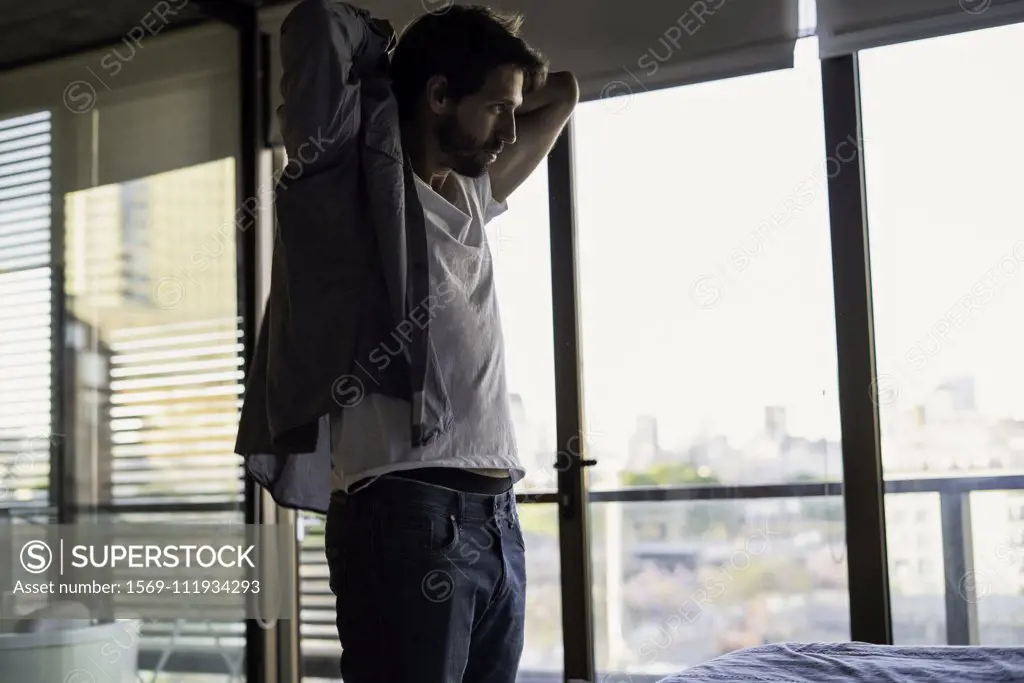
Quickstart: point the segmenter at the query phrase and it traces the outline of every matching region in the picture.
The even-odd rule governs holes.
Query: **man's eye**
[[[505,110],[505,105],[499,104],[500,105],[495,105],[491,108],[493,113],[496,114],[502,114]]]

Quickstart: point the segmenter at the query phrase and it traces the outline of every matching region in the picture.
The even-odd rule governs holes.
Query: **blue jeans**
[[[334,493],[324,529],[331,589],[336,597],[337,627],[342,648],[341,675],[345,683],[514,683],[524,644],[525,598],[525,549],[513,492],[491,495],[465,493],[430,484],[386,476],[354,494]]]

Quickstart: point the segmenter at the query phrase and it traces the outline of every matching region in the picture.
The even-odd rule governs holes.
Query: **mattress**
[[[976,647],[918,647],[886,646],[855,643],[783,643],[761,646],[732,652],[663,679],[660,683],[945,683],[1024,683],[1024,648]]]

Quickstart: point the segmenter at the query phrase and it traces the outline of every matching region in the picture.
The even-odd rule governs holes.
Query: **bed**
[[[970,683],[1024,683],[1024,647],[1011,648],[989,647],[905,647],[856,643],[781,643],[761,646],[732,652],[663,679],[658,683]]]

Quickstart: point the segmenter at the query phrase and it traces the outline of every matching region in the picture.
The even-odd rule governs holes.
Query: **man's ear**
[[[442,75],[434,75],[427,81],[425,90],[427,103],[431,111],[435,114],[443,114],[447,113],[451,105],[451,100],[448,94],[448,85],[446,77]]]

